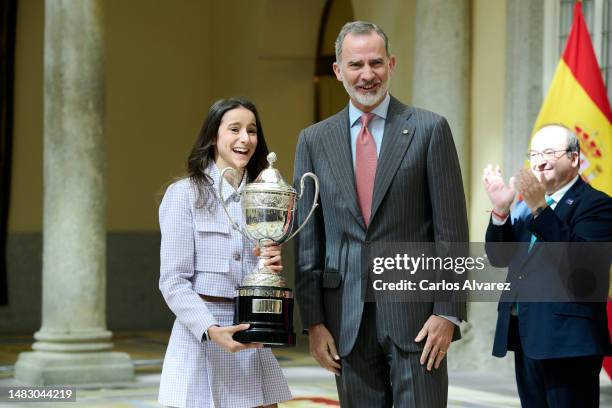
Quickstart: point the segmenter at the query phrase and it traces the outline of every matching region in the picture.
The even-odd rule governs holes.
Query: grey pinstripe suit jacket
[[[297,237],[296,246],[296,273],[295,290],[304,328],[323,322],[333,335],[340,355],[345,356],[351,351],[357,336],[363,310],[361,298],[361,245],[366,242],[384,241],[391,242],[468,242],[466,207],[458,158],[449,126],[444,118],[429,111],[406,106],[391,96],[376,173],[370,226],[366,228],[357,202],[350,142],[348,107],[330,118],[304,129],[300,135],[296,153],[294,180],[296,184],[303,173],[312,171],[320,178],[320,206],[313,217]],[[431,313],[467,319],[465,303],[434,302],[430,303],[381,303],[377,305],[381,317],[379,321],[396,345],[405,351],[420,351],[423,345],[413,341]],[[312,183],[308,183],[297,217],[298,222],[302,222],[312,201]],[[454,340],[460,338],[458,326],[454,334]]]

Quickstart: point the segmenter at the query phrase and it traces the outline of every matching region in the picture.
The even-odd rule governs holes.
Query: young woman
[[[276,359],[269,349],[262,348],[262,344],[242,344],[231,339],[234,333],[248,328],[248,324],[233,325],[233,299],[242,280],[256,266],[259,249],[237,231],[232,229],[220,204],[217,190],[221,170],[231,166],[238,171],[226,173],[223,194],[232,217],[240,223],[244,224],[238,194],[247,182],[265,168],[268,151],[256,108],[250,101],[236,98],[217,101],[211,107],[189,157],[186,177],[169,186],[160,205],[159,216],[162,237],[160,259],[160,289],[168,305],[176,316],[164,361],[160,384],[159,403],[174,407],[207,407],[228,408],[275,407],[277,403],[291,398],[289,388]],[[260,249],[269,258],[266,262],[270,269],[280,272],[280,247],[276,245]]]

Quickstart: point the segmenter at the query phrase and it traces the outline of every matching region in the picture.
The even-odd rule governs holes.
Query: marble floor
[[[137,375],[136,382],[98,385],[81,386],[77,388],[77,402],[61,404],[37,403],[12,403],[0,401],[0,407],[37,407],[48,408],[52,406],[85,407],[133,408],[160,407],[156,400],[159,378],[159,373],[168,336],[165,332],[120,332],[115,334],[116,349],[130,353],[135,365]],[[292,349],[274,350],[288,380],[294,399],[279,405],[281,408],[328,407],[339,406],[333,375],[318,367],[303,346]],[[507,372],[449,371],[449,407],[454,408],[466,407],[475,408],[507,408],[520,407],[512,374]],[[17,384],[12,377],[12,367],[20,351],[28,350],[31,343],[31,336],[9,335],[0,335],[0,388]],[[606,376],[602,375],[601,407],[612,407],[612,384]]]

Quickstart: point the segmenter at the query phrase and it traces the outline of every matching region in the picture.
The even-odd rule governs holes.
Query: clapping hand
[[[514,183],[516,188],[521,195],[526,205],[530,208],[532,212],[537,208],[546,206],[546,200],[545,198],[546,188],[542,181],[537,179],[531,170],[527,169],[522,169],[515,177]]]
[[[500,214],[508,214],[511,206],[516,194],[514,187],[514,178],[511,178],[509,183],[507,186],[502,177],[500,167],[496,165],[494,169],[490,163],[483,171],[483,183],[488,196],[493,206],[494,211]]]

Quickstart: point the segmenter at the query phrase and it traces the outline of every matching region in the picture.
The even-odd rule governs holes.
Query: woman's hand
[[[281,245],[273,242],[274,241],[270,241],[265,243],[263,248],[255,247],[253,253],[256,257],[261,255],[264,259],[264,265],[272,271],[276,273],[280,273],[283,268],[281,262]]]
[[[248,329],[250,325],[248,324],[240,324],[236,325],[223,327],[217,326],[212,326],[208,328],[208,337],[220,347],[229,352],[232,353],[247,349],[256,348],[262,348],[264,344],[258,343],[244,343],[236,342],[232,337],[234,333]]]

